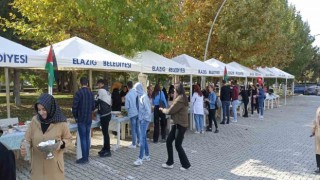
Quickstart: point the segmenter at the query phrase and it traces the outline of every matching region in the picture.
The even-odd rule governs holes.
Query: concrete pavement
[[[183,145],[192,166],[189,171],[183,171],[179,170],[180,164],[177,153],[174,154],[175,161],[174,168],[170,170],[160,168],[161,164],[165,162],[167,157],[166,149],[166,145],[161,143],[155,144],[149,143],[151,162],[146,162],[140,167],[134,167],[133,162],[137,159],[139,152],[139,148],[135,149],[129,149],[124,147],[114,152],[110,158],[99,158],[96,153],[100,150],[102,142],[101,131],[96,131],[94,137],[91,151],[90,164],[82,165],[75,164],[75,146],[71,147],[69,152],[65,154],[65,169],[66,179],[112,179],[116,180],[121,179],[191,179],[195,180],[202,179],[260,179],[264,180],[275,179],[320,179],[320,175],[316,175],[312,172],[316,169],[314,143],[314,139],[310,137],[312,120],[314,119],[316,110],[320,103],[320,97],[312,96],[297,96],[287,100],[288,105],[265,111],[264,120],[260,121],[257,114],[249,118],[239,118],[237,123],[232,123],[228,125],[219,125],[220,132],[217,134],[212,133],[196,134],[190,131],[186,133]],[[21,159],[17,163],[17,175],[18,179],[29,179],[29,165]],[[129,145],[131,141],[122,141],[122,145]],[[115,143],[115,139],[112,139],[112,143]]]

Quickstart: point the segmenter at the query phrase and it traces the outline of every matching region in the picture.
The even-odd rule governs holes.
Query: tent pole
[[[89,73],[89,87],[92,92],[93,88],[92,90],[93,87],[93,82],[92,75],[92,71],[90,68]]]
[[[286,99],[287,93],[287,79],[286,77],[286,81],[285,92],[285,105],[287,104],[287,100],[286,102],[287,97]]]
[[[294,79],[292,79],[293,83],[292,81],[292,95],[294,95],[294,85],[295,87]]]
[[[10,90],[9,75],[9,69],[7,68],[5,68],[5,77],[6,91],[6,95],[7,111],[7,118],[10,118],[11,115],[10,110]]]
[[[190,116],[190,121],[189,126],[190,124],[190,130],[193,130],[193,105],[192,107],[191,103],[190,104],[189,108],[190,106],[190,114],[189,112]],[[191,102],[192,97],[192,83],[193,85],[192,79],[192,75],[190,75],[190,89],[189,93],[190,91],[189,98],[190,96],[190,103]]]

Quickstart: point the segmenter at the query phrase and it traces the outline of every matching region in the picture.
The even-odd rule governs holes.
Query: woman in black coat
[[[242,86],[241,89],[239,96],[240,94],[242,98],[242,101],[244,104],[245,113],[244,113],[243,117],[248,117],[248,109],[249,97],[250,93],[247,89],[246,91],[244,86]]]
[[[13,152],[9,150],[0,142],[0,179],[5,180],[15,180],[16,178],[16,170],[15,157]]]
[[[111,89],[113,89],[111,97],[112,101],[112,111],[121,111],[121,107],[122,103],[120,93],[121,84],[116,82],[116,83],[113,84],[113,88]]]
[[[258,98],[257,93],[258,92],[256,86],[252,85],[251,88],[251,114],[253,114],[254,110],[257,109],[257,113],[259,114],[258,102]]]

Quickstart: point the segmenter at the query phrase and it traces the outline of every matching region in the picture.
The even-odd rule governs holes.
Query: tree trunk
[[[20,70],[16,69],[14,69],[14,88],[13,93],[15,100],[15,105],[17,106],[21,106],[20,90]]]
[[[78,89],[77,77],[77,73],[78,72],[74,71],[72,73],[72,92],[75,94],[76,93]]]

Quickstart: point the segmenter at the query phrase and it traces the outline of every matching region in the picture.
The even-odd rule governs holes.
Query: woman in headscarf
[[[42,94],[39,98],[34,107],[36,112],[36,114],[33,118],[26,132],[25,137],[25,141],[30,144],[31,158],[31,179],[33,180],[42,179],[51,180],[61,179],[65,179],[64,174],[64,163],[63,152],[71,142],[72,137],[69,130],[67,123],[66,118],[62,113],[60,108],[56,102],[52,95],[46,94]],[[44,154],[37,147],[39,143],[47,140],[57,140],[60,144],[57,149],[53,152],[54,158],[46,161]],[[24,143],[22,143],[20,151],[22,156],[24,156],[28,153]]]
[[[172,144],[174,140],[175,142],[175,146],[178,153],[181,165],[180,170],[184,171],[185,170],[189,169],[191,165],[188,159],[182,146],[183,139],[188,126],[188,100],[186,94],[185,96],[185,91],[182,84],[177,84],[175,87],[175,95],[176,97],[172,105],[169,109],[160,108],[160,112],[161,111],[166,114],[170,114],[172,119],[173,119],[174,123],[168,136],[166,143],[167,147],[168,159],[166,163],[161,165],[163,166],[161,167],[168,169],[172,169],[173,167],[174,162],[173,155],[173,148]]]
[[[316,154],[317,170],[316,169],[315,173],[320,174],[320,107],[319,107],[316,112],[316,116],[314,121],[313,124],[312,133],[311,137],[314,136],[315,136],[315,144]]]

